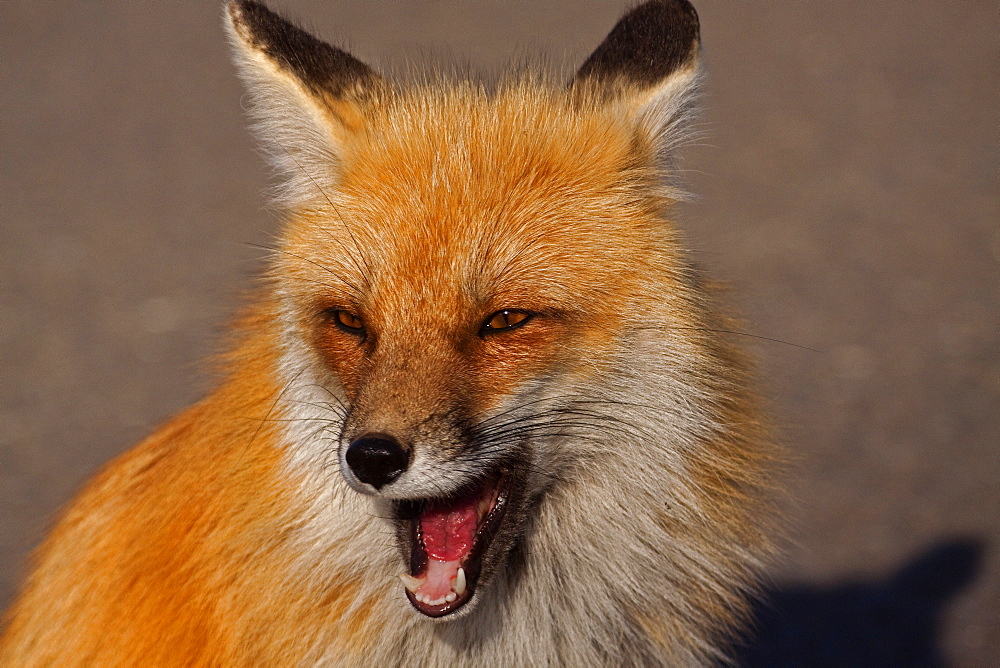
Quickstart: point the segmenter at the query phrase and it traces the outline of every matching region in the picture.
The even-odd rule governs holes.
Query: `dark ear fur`
[[[234,30],[243,42],[264,54],[280,67],[293,75],[314,94],[322,96],[344,97],[359,88],[374,83],[379,77],[372,69],[346,52],[319,40],[270,10],[261,3],[250,0],[232,0],[227,7]]]
[[[601,44],[580,68],[576,76],[575,82],[624,80],[641,88],[652,88],[676,71],[693,67],[696,62],[700,38],[699,20],[694,7],[685,0],[653,0],[635,8],[623,16]]]

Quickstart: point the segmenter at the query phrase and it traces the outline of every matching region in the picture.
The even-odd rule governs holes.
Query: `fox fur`
[[[1,665],[691,665],[722,660],[727,641],[745,618],[759,570],[772,551],[770,489],[776,454],[755,397],[749,363],[723,332],[735,329],[685,252],[668,213],[678,194],[672,169],[673,150],[684,139],[698,81],[699,20],[685,0],[650,1],[627,14],[569,84],[536,74],[510,76],[495,88],[437,78],[402,86],[249,0],[235,0],[226,7],[226,28],[253,99],[256,126],[283,180],[275,198],[288,215],[264,284],[237,324],[220,386],[104,469],[71,504],[36,556],[35,568],[6,618]],[[506,505],[467,604],[434,618],[450,605],[409,602],[398,576],[407,572],[407,521],[400,508],[429,499],[450,499],[486,483]],[[406,462],[369,482],[347,453],[368,437]]]

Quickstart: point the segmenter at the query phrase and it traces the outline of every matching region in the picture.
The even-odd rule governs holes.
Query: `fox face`
[[[335,182],[294,219],[292,236],[283,251],[282,292],[293,296],[289,309],[299,315],[294,334],[315,357],[314,367],[325,371],[324,385],[341,391],[345,410],[339,442],[339,464],[346,481],[359,492],[399,502],[390,511],[401,518],[402,543],[411,545],[408,587],[418,609],[430,615],[450,613],[471,598],[481,569],[474,556],[509,550],[519,527],[520,503],[533,503],[557,471],[556,454],[540,442],[580,429],[590,411],[582,402],[598,400],[582,388],[593,382],[599,362],[623,353],[621,337],[637,314],[650,311],[669,261],[658,251],[667,239],[654,214],[661,203],[648,196],[644,172],[634,169],[633,133],[613,118],[596,118],[565,103],[553,114],[553,100],[516,87],[490,108],[482,92],[470,90],[386,102],[390,107],[368,117],[368,136],[355,140]],[[470,544],[461,562],[450,558],[449,581],[461,570],[466,583],[423,593],[427,559],[453,552],[422,553],[430,527],[421,508],[431,508],[455,525],[441,536]],[[426,106],[436,106],[429,122]]]
[[[618,419],[615,406],[635,404],[633,396],[610,391],[604,378],[610,371],[641,363],[643,331],[659,331],[650,359],[663,356],[664,328],[693,326],[685,266],[663,212],[677,194],[665,185],[663,165],[696,82],[697,18],[686,3],[650,3],[628,15],[568,85],[514,76],[492,91],[467,83],[394,87],[348,54],[316,40],[253,2],[230,4],[231,34],[256,103],[260,130],[286,180],[282,200],[290,214],[272,278],[284,322],[283,345],[289,397],[303,384],[321,387],[333,400],[336,419],[318,457],[334,457],[347,486],[366,496],[395,527],[405,593],[415,610],[434,619],[470,610],[479,584],[504,568],[532,529],[532,512],[553,486],[616,446],[608,434],[623,433],[622,442],[645,439],[643,421]]]

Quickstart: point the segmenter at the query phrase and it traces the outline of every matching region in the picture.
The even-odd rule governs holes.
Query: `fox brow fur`
[[[643,93],[625,86],[610,100],[606,91],[585,86],[571,87],[547,68],[534,64],[522,64],[502,75],[493,86],[435,69],[412,70],[406,82],[380,82],[365,90],[358,103],[365,118],[364,141],[374,142],[398,136],[400,124],[417,125],[425,136],[447,136],[456,141],[450,150],[460,150],[460,140],[471,113],[485,121],[520,121],[525,131],[557,133],[571,141],[574,124],[598,120],[633,134],[637,144],[647,144],[657,158],[654,162],[632,164],[635,174],[644,168],[654,189],[646,193],[674,202],[689,198],[676,167],[677,151],[702,136],[695,126],[702,79],[699,69],[691,69],[685,76],[638,106],[635,102]],[[241,74],[250,89],[252,127],[276,176],[270,199],[278,209],[291,210],[334,193],[344,148],[316,100],[305,102],[306,94],[261,77],[259,70],[247,64],[248,56],[237,54]],[[518,136],[508,136],[507,141],[518,141]]]

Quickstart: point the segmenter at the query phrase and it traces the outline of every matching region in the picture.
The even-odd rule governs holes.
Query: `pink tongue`
[[[462,559],[472,548],[478,521],[476,507],[479,500],[474,494],[449,504],[431,505],[425,508],[420,518],[420,524],[424,547],[428,557],[442,561],[454,561]]]

